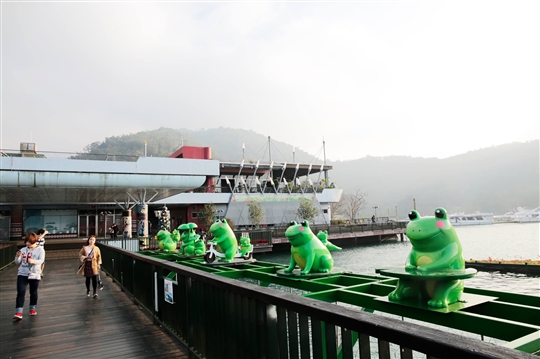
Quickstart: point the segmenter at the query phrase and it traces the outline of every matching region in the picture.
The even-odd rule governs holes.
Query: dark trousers
[[[92,281],[93,292],[94,294],[96,293],[97,283],[97,276],[93,276],[91,277],[86,277],[86,284],[87,292],[91,291],[90,290],[90,278]]]
[[[25,296],[26,292],[27,285],[31,286],[30,287],[30,305],[37,305],[38,295],[38,288],[40,281],[36,279],[28,279],[28,276],[23,276],[19,275],[17,278],[17,291],[16,304],[16,308],[20,308],[24,307]]]

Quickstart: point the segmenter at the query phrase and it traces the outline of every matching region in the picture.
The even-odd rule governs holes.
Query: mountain
[[[403,156],[373,157],[369,156],[355,160],[328,162],[333,167],[329,179],[346,193],[354,193],[358,190],[366,194],[367,203],[360,215],[370,217],[377,205],[378,216],[395,216],[397,206],[399,218],[403,219],[412,208],[415,198],[418,212],[430,216],[437,207],[444,207],[451,213],[459,211],[468,212],[491,212],[502,214],[517,206],[535,208],[540,204],[539,181],[539,140],[521,143],[513,143],[481,149],[444,159],[430,158],[418,158]],[[273,140],[269,141],[267,137],[249,130],[225,128],[220,128],[196,131],[184,129],[161,128],[156,130],[106,138],[104,142],[95,142],[86,147],[86,152],[137,155],[144,155],[144,141],[147,140],[147,156],[166,157],[183,145],[212,147],[212,157],[221,161],[240,162],[244,157],[247,162],[261,161],[268,163],[270,159],[277,162],[293,162],[293,145]],[[295,153],[296,162],[322,165],[322,160],[296,148]]]

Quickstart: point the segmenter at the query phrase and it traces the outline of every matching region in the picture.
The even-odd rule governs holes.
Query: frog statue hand
[[[326,229],[325,231],[319,230],[319,231],[317,234],[317,238],[319,238],[324,245],[331,251],[335,250],[337,251],[342,250],[342,248],[335,245],[328,241],[328,232]]]
[[[210,226],[209,232],[213,235],[213,240],[216,244],[216,249],[217,251],[225,254],[225,259],[219,258],[220,261],[227,262],[232,262],[238,250],[238,242],[234,233],[230,227],[225,219],[221,220],[218,220]]]
[[[304,221],[299,224],[293,221],[287,229],[285,235],[291,243],[291,255],[290,264],[288,268],[283,271],[286,273],[291,273],[297,265],[301,268],[301,274],[318,273],[327,273],[331,271],[334,263],[331,255],[328,249],[313,233],[309,227],[309,221]]]
[[[443,208],[439,208],[435,210],[435,216],[422,218],[418,212],[414,210],[409,213],[410,220],[406,228],[406,235],[410,240],[412,248],[405,264],[405,270],[411,273],[417,271],[422,273],[437,272],[452,270],[462,270],[466,268],[462,253],[462,248],[457,235],[448,218],[447,211]],[[400,300],[419,296],[421,292],[426,293],[429,298],[428,305],[433,307],[442,308],[461,299],[464,287],[463,280],[408,281],[400,279],[396,288],[388,297],[394,300]],[[426,286],[419,289],[420,285]]]

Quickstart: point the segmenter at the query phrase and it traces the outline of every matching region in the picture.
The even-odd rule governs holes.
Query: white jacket
[[[45,260],[45,251],[42,246],[38,246],[34,248],[23,247],[20,251],[22,252],[21,256],[15,258],[15,264],[19,266],[18,271],[18,275],[24,276],[28,276],[28,279],[34,279],[41,280],[41,265]],[[29,259],[33,259],[34,263],[30,264],[26,261]]]

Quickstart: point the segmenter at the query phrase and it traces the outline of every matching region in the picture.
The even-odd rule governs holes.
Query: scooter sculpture
[[[236,259],[248,260],[252,258],[253,250],[253,245],[251,245],[249,237],[247,235],[243,235],[240,241],[240,247],[235,235],[225,219],[216,221],[210,228],[209,231],[212,235],[214,239],[212,241],[208,241],[209,247],[204,257],[206,263],[213,263],[217,258],[219,262],[232,262]]]

